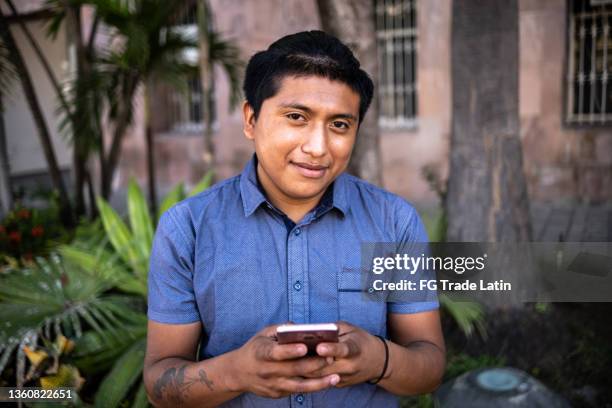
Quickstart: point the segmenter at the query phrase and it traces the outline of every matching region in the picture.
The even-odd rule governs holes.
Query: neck
[[[259,181],[264,190],[269,201],[277,208],[287,215],[293,222],[297,223],[310,211],[317,205],[326,190],[313,197],[305,199],[294,199],[283,194],[279,190],[269,178],[263,172],[259,163],[257,166],[257,173]]]

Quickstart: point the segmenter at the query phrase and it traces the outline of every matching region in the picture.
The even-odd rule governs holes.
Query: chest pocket
[[[385,335],[386,331],[386,312],[387,314],[386,302],[379,300],[374,300],[368,296],[368,287],[362,280],[362,274],[360,268],[356,267],[344,267],[337,273],[338,295],[338,303],[339,319],[346,321],[367,331],[372,334],[379,335]]]

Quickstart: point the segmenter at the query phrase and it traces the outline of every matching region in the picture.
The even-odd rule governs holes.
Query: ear
[[[246,138],[250,140],[254,140],[254,130],[256,121],[254,111],[250,104],[245,100],[242,107],[243,113],[243,132]]]

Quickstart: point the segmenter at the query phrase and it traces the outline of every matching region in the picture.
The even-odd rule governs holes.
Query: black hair
[[[267,50],[258,52],[251,57],[246,68],[243,88],[247,101],[254,111],[256,119],[265,100],[272,97],[278,92],[282,79],[288,76],[320,76],[330,80],[343,82],[360,96],[359,121],[361,123],[372,100],[374,87],[373,82],[365,71],[360,68],[360,64],[348,47],[335,37],[320,31],[304,31],[283,37],[271,44]]]

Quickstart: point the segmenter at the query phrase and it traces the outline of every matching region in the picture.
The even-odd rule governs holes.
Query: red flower
[[[9,233],[9,240],[17,243],[21,241],[21,233],[18,231],[13,231]]]
[[[22,208],[24,209],[20,209],[17,213],[17,215],[19,218],[26,219],[30,217],[30,212],[28,209]]]
[[[2,225],[0,225],[0,234],[5,234],[6,230],[4,226]]]
[[[34,226],[31,230],[31,233],[32,237],[41,237],[44,233],[44,228],[40,225],[36,225],[38,226]]]

